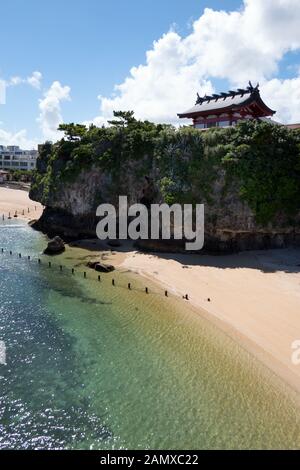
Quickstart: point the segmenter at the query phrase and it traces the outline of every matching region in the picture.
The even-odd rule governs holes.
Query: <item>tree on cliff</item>
[[[109,124],[113,126],[120,127],[125,127],[136,122],[138,122],[137,121],[134,116],[134,111],[114,111],[113,113],[115,118],[117,118],[118,119],[108,121]]]
[[[60,124],[58,128],[59,131],[64,131],[65,135],[69,141],[80,141],[87,131],[87,127],[85,125],[79,124],[69,123],[71,124]]]
[[[98,128],[92,124],[89,128],[80,124],[64,124],[59,127],[65,134],[65,138],[40,153],[40,158],[44,164],[40,165],[38,159],[37,172],[34,178],[33,188],[44,194],[43,203],[46,203],[47,196],[59,186],[76,180],[83,170],[98,168],[100,173],[106,174],[114,194],[126,194],[146,175],[151,176],[159,189],[162,199],[167,202],[216,204],[214,189],[218,186],[224,197],[229,193],[235,198],[246,203],[252,210],[258,223],[265,224],[273,220],[289,219],[291,224],[296,223],[293,217],[300,213],[300,133],[270,123],[257,121],[243,121],[233,128],[223,129],[212,129],[204,133],[190,127],[175,128],[170,126],[137,120],[132,111],[116,111],[109,127]]]

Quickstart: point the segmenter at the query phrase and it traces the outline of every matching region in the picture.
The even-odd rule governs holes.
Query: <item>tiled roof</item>
[[[210,110],[226,108],[230,106],[238,106],[242,104],[249,99],[250,94],[248,93],[244,95],[230,96],[216,99],[212,97],[212,100],[207,100],[202,103],[197,104],[182,114],[188,114],[200,112],[210,111]]]
[[[271,110],[262,102],[259,91],[259,84],[255,87],[252,86],[251,82],[249,82],[249,86],[245,89],[239,89],[235,91],[232,90],[226,93],[216,94],[211,95],[213,96],[207,96],[201,97],[197,94],[197,100],[195,105],[191,108],[183,113],[178,114],[179,117],[190,117],[187,115],[193,115],[199,113],[206,113],[210,111],[219,110],[229,108],[233,109],[240,106],[249,104],[254,101],[259,102],[266,110],[270,114],[274,114],[275,112]]]

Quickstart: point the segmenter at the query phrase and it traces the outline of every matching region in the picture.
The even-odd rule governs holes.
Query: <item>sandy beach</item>
[[[224,256],[192,255],[158,255],[129,252],[120,267],[129,269],[160,283],[173,293],[182,296],[188,293],[191,304],[198,309],[199,313],[214,321],[223,329],[286,381],[294,388],[300,391],[300,365],[294,365],[291,359],[293,342],[300,339],[300,249],[287,249],[246,252]]]
[[[292,361],[292,343],[296,340],[300,340],[300,248],[245,252],[237,254],[215,256],[209,255],[161,254],[148,254],[135,251],[130,242],[123,242],[120,248],[110,248],[103,242],[96,240],[85,240],[73,245],[92,251],[94,259],[100,259],[105,249],[105,262],[112,264],[122,271],[131,271],[152,280],[175,295],[182,296],[188,293],[189,301],[181,300],[191,305],[196,314],[204,316],[214,322],[235,339],[246,349],[257,357],[295,389],[300,391],[300,365],[294,365]],[[24,191],[0,188],[0,214],[6,214],[10,211],[25,209],[25,213],[27,218],[38,218],[43,208],[39,204],[29,200],[28,194]],[[31,213],[26,213],[28,206]]]
[[[15,215],[16,211],[19,218],[30,221],[31,220],[37,219],[41,216],[43,209],[42,205],[29,199],[28,191],[23,190],[7,188],[7,187],[0,186],[0,217],[4,216],[8,218],[9,212],[12,218]]]
[[[203,316],[213,322],[266,365],[297,391],[300,391],[300,365],[294,365],[292,361],[292,343],[296,340],[300,340],[300,248],[294,248],[244,252],[235,254],[215,256],[211,255],[159,254],[143,253],[135,251],[131,242],[123,242],[120,248],[110,248],[103,242],[92,240],[83,240],[74,245],[93,252],[93,258],[101,260],[104,255],[104,261],[125,272],[130,271],[157,283],[163,289],[181,298],[188,293],[189,301],[182,300],[185,304],[189,304],[196,314]],[[113,254],[105,250],[113,250]]]

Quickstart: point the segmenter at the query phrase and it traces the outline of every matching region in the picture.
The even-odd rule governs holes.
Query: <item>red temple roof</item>
[[[260,95],[258,84],[255,88],[249,81],[249,86],[245,89],[239,89],[236,91],[230,91],[226,93],[214,94],[211,96],[204,96],[202,99],[198,94],[195,106],[183,113],[178,114],[179,118],[195,118],[199,116],[205,117],[212,114],[228,113],[237,112],[242,110],[256,117],[262,117],[271,116],[276,113],[264,103]]]

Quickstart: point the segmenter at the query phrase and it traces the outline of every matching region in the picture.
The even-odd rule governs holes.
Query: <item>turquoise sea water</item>
[[[86,281],[77,271],[74,277],[67,268],[61,273],[57,267],[49,268],[45,256],[40,267],[35,260],[18,259],[17,252],[37,257],[45,244],[45,238],[22,223],[15,221],[10,223],[0,223],[0,245],[5,251],[0,257],[0,340],[5,341],[7,352],[7,365],[0,365],[0,449],[47,448],[141,449],[281,448],[300,448],[300,412],[297,402],[298,397],[281,383],[276,377],[216,327],[190,310],[181,299],[165,299],[154,287],[148,296],[139,289],[139,279],[130,279],[137,289],[132,291],[119,287],[112,288],[110,274],[100,284],[93,280],[89,271]],[[53,263],[72,263],[69,251],[57,260],[52,259]],[[118,286],[126,286],[128,279],[126,274],[115,275]]]

